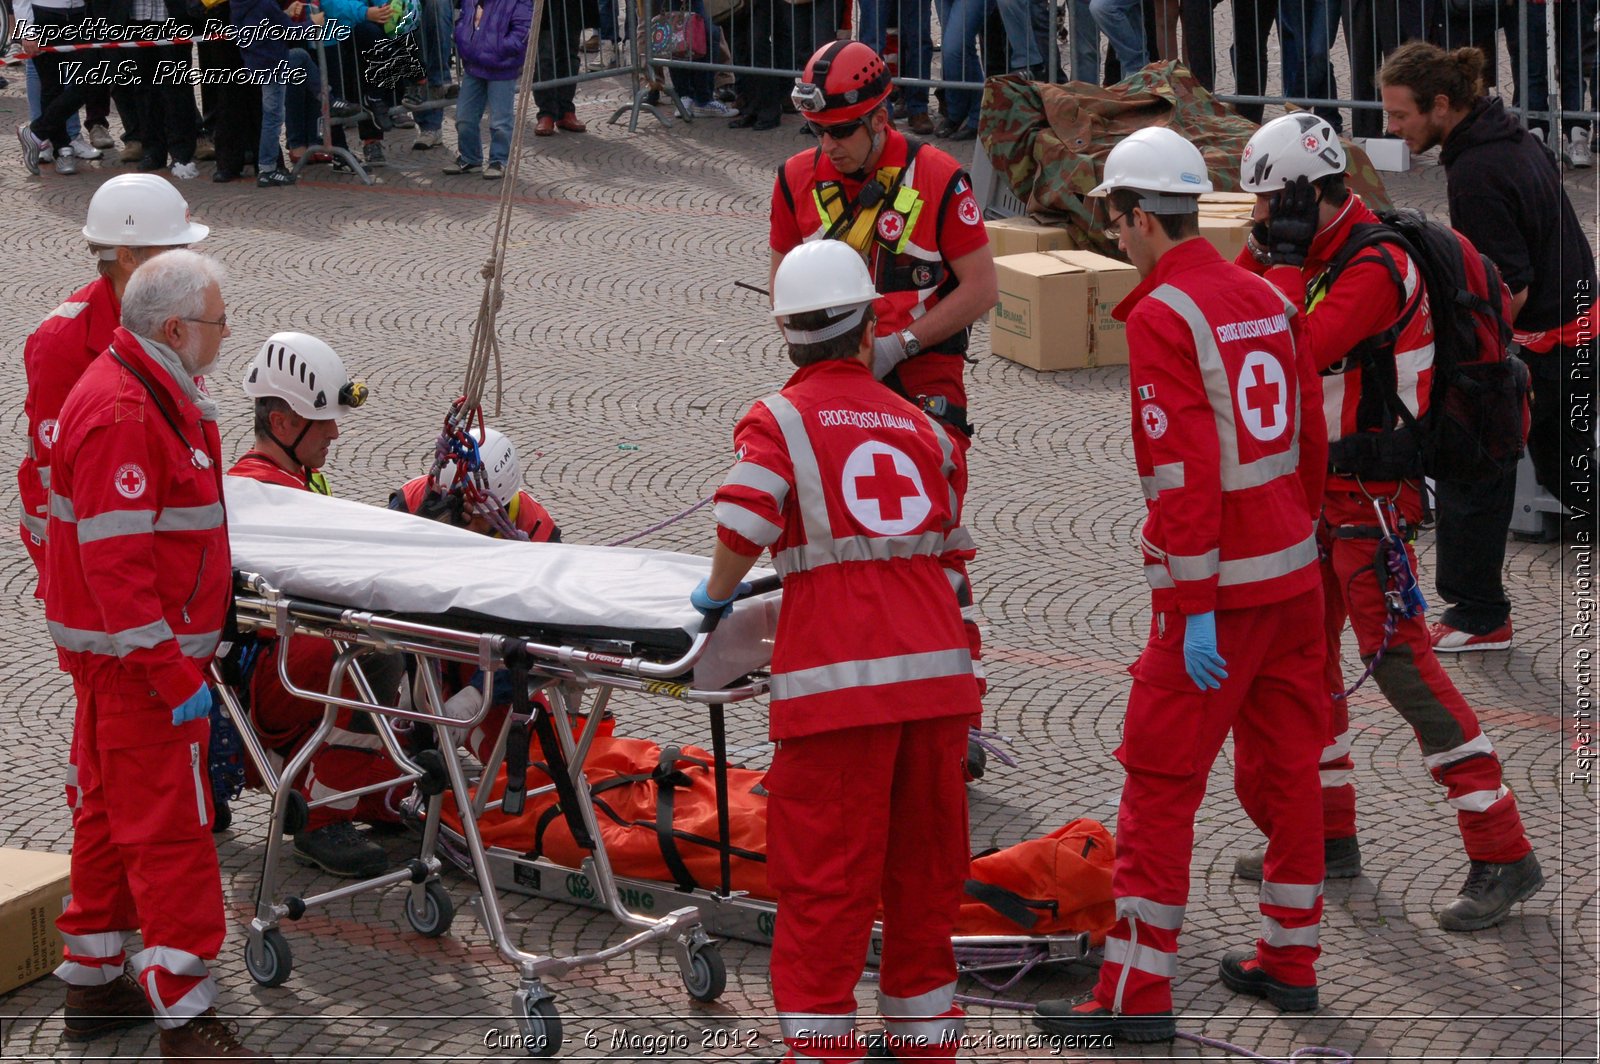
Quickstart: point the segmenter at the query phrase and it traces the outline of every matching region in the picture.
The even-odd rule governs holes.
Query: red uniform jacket
[[[1328,440],[1335,441],[1358,432],[1377,432],[1383,427],[1374,420],[1377,390],[1363,404],[1364,374],[1357,361],[1346,357],[1362,340],[1390,329],[1414,300],[1424,302],[1395,344],[1396,393],[1415,417],[1427,411],[1433,372],[1433,329],[1420,274],[1410,258],[1388,245],[1404,283],[1404,301],[1377,249],[1361,252],[1329,288],[1322,285],[1323,274],[1350,238],[1353,225],[1377,222],[1376,215],[1353,193],[1339,215],[1314,238],[1304,267],[1281,266],[1269,268],[1257,262],[1247,249],[1240,253],[1237,264],[1272,281],[1304,313],[1300,328],[1301,340],[1321,377],[1321,397]],[[1387,493],[1393,485],[1367,484],[1373,494]]]
[[[519,490],[507,507],[507,514],[513,526],[527,534],[531,542],[560,542],[559,529],[546,509],[525,490]],[[418,514],[426,495],[430,478],[426,475],[412,479],[402,486],[401,492],[407,513]]]
[[[1149,510],[1142,535],[1145,568],[1156,610],[1192,614],[1283,601],[1316,586],[1319,580],[1313,519],[1320,496],[1326,444],[1316,424],[1314,402],[1303,412],[1301,397],[1316,386],[1308,359],[1297,351],[1293,306],[1269,285],[1224,262],[1209,242],[1197,238],[1184,241],[1162,256],[1151,273],[1113,312],[1128,325],[1134,454]]]
[[[53,449],[57,438],[58,416],[66,397],[91,362],[109,345],[120,318],[120,306],[109,279],[101,277],[75,292],[43,321],[25,342],[24,358],[27,387],[25,403],[29,445],[18,472],[19,495],[22,507],[21,536],[37,571],[42,575]],[[35,595],[43,598],[42,586]]]
[[[243,455],[228,471],[228,475],[257,480],[264,483],[306,490],[311,490],[306,478],[285,470],[268,456],[252,450]]]
[[[119,327],[110,346],[154,391],[108,354],[92,363],[63,406],[54,454],[47,557],[46,614],[62,667],[90,688],[127,693],[174,708],[198,690],[220,637],[232,593],[231,563],[221,492],[220,442],[215,422],[201,420],[198,409],[135,337]],[[131,742],[154,722],[142,711],[125,722]]]
[[[855,361],[830,361],[799,369],[780,393],[756,402],[734,431],[738,460],[714,496],[720,542],[748,557],[769,546],[785,587],[772,661],[771,738],[778,740],[842,728],[975,713],[980,709],[977,685],[953,582],[962,579],[950,565],[973,556],[970,538],[960,524],[953,483],[961,458],[945,431],[900,397],[872,379],[870,371]]]
[[[898,196],[886,200],[864,254],[881,298],[875,304],[877,336],[902,331],[958,285],[949,263],[988,245],[987,234],[968,179],[956,160],[937,148],[925,144],[918,150]],[[822,238],[830,226],[817,199],[819,189],[834,186],[852,203],[864,183],[845,179],[821,150],[813,148],[793,155],[779,171],[771,205],[770,246],[781,255],[803,242]],[[902,394],[939,396],[964,409],[967,405],[964,377],[965,330],[902,362],[896,372]],[[909,143],[902,134],[890,130],[876,173],[905,167]]]

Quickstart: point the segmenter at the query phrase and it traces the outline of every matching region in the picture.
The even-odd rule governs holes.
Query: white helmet
[[[1089,192],[1089,196],[1103,196],[1118,188],[1158,194],[1153,197],[1145,197],[1140,206],[1152,213],[1187,213],[1196,209],[1198,196],[1213,191],[1203,156],[1194,145],[1169,128],[1154,126],[1134,131],[1113,147],[1105,160],[1102,182]],[[1167,195],[1185,197],[1180,200],[1163,200]]]
[[[1275,119],[1262,126],[1248,142],[1241,158],[1241,186],[1246,191],[1257,194],[1275,192],[1301,176],[1313,181],[1331,175],[1345,173],[1346,155],[1337,134],[1328,122],[1312,113],[1296,112]]]
[[[486,428],[481,433],[475,430],[470,434],[478,444],[480,460],[490,489],[502,505],[508,505],[521,488],[523,483],[519,460],[513,443],[506,435],[492,428]],[[446,492],[454,485],[456,474],[456,463],[451,461],[444,464],[435,482],[439,491]]]
[[[847,333],[859,323],[866,310],[879,296],[862,256],[851,246],[839,240],[823,239],[804,243],[790,251],[779,264],[773,283],[773,316],[778,319],[791,343],[816,343]],[[808,331],[788,328],[782,320],[793,315],[820,310],[847,316],[820,329]]]
[[[308,334],[297,332],[282,332],[274,334],[264,343],[251,363],[243,383],[244,394],[254,399],[274,397],[284,400],[294,413],[309,420],[334,420],[345,410],[360,407],[366,400],[368,392],[365,384],[350,378],[339,355],[325,342]]]
[[[152,173],[121,174],[105,182],[92,196],[82,234],[91,244],[107,246],[151,247],[189,245],[208,236],[209,227],[191,221],[187,201],[170,182]]]

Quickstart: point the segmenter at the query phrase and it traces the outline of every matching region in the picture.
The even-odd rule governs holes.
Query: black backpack
[[[1380,223],[1359,225],[1327,271],[1327,287],[1362,253],[1374,249],[1404,297],[1404,285],[1391,247],[1407,253],[1419,270],[1426,298],[1412,301],[1393,327],[1360,343],[1351,353],[1363,369],[1363,393],[1357,422],[1381,426],[1378,432],[1359,432],[1330,445],[1330,469],[1374,482],[1429,477],[1463,482],[1495,479],[1513,467],[1523,454],[1527,436],[1529,380],[1528,368],[1511,354],[1510,300],[1496,266],[1463,235],[1411,208],[1379,213]],[[1422,308],[1431,310],[1435,349],[1428,408],[1419,420],[1398,397],[1394,351],[1400,334]]]

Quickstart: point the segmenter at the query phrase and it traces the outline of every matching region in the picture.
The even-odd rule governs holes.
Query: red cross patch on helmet
[[[1320,140],[1314,135],[1308,135],[1302,139],[1303,146],[1308,153],[1314,154],[1320,150],[1321,144]]]

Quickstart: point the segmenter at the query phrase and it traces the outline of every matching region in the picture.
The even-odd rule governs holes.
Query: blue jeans
[[[1528,82],[1525,95],[1520,76],[1519,46],[1522,30],[1515,8],[1504,16],[1503,27],[1510,56],[1514,84],[1513,105],[1526,107],[1530,113],[1527,124],[1531,128],[1544,129],[1548,137],[1550,123],[1548,116],[1534,114],[1550,108],[1547,63],[1548,37],[1544,4],[1530,4],[1528,8],[1527,46],[1528,56]],[[1584,90],[1582,52],[1582,9],[1577,0],[1562,0],[1556,7],[1560,110],[1577,112],[1583,110]],[[1577,118],[1563,118],[1562,125],[1565,134],[1586,124]]]
[[[1031,67],[1045,67],[1048,60],[1050,11],[1045,0],[996,0],[1008,43],[1008,69],[1013,71]]]
[[[489,81],[464,73],[456,108],[456,123],[459,157],[463,162],[483,164],[483,156],[480,123],[487,102],[491,136],[490,161],[504,165],[508,160],[513,127],[517,79]]]
[[[931,35],[931,5],[929,0],[863,0],[860,10],[859,39],[881,54],[885,45],[885,23],[892,3],[897,5],[899,44],[899,74],[903,77],[926,80],[930,78],[933,47]],[[929,107],[929,93],[926,87],[905,86],[900,89],[908,114],[927,114]]]
[[[1089,7],[1094,22],[1110,43],[1119,61],[1122,77],[1126,78],[1144,67],[1148,62],[1141,0],[1090,0]],[[1097,83],[1098,77],[1086,79]]]
[[[454,10],[449,0],[422,0],[422,16],[420,26],[420,40],[427,81],[430,86],[444,86],[452,81],[452,67]],[[437,131],[442,128],[444,116],[442,107],[418,112],[415,116],[419,131]]]
[[[1318,99],[1330,99],[1329,24],[1329,0],[1279,0],[1278,21],[1281,43],[1283,84],[1285,96]],[[1328,118],[1322,107],[1316,112]]]
[[[985,75],[978,43],[989,13],[995,10],[995,0],[951,0],[941,8],[943,29],[942,58],[943,79],[951,81],[982,83]],[[958,126],[977,127],[981,100],[981,90],[959,90],[946,88],[944,111],[946,120]]]
[[[28,102],[30,123],[37,120],[41,112],[41,88],[38,74],[33,62],[29,61],[25,64],[26,72],[26,90]],[[67,118],[66,127],[69,139],[77,139],[81,130],[78,114],[75,112]]]
[[[1072,53],[1071,79],[1095,84],[1099,82],[1100,37],[1098,27],[1093,19],[1090,0],[1071,0],[1069,14],[1069,36]]]
[[[320,78],[318,69],[307,50],[300,48],[288,48],[286,60],[292,70],[305,71],[307,76],[303,84],[293,85],[275,81],[261,86],[262,121],[258,146],[257,173],[264,173],[278,167],[280,133],[287,129],[287,142],[290,149],[306,148],[316,134],[316,124],[320,117]]]

